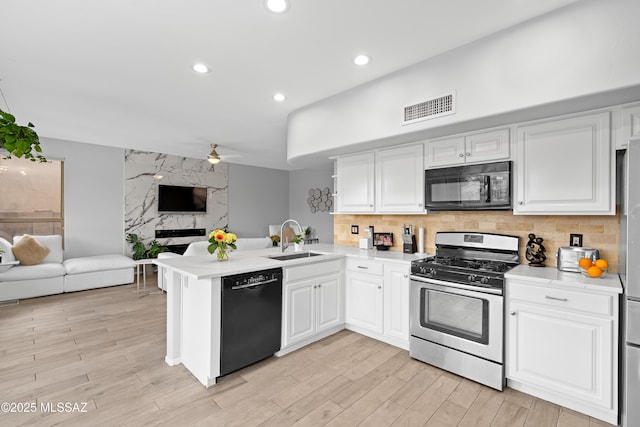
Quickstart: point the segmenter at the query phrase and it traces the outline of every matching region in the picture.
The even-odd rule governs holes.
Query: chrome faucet
[[[303,231],[301,225],[296,221],[292,219],[287,219],[281,226],[280,234],[281,238],[281,248],[282,246],[281,252],[284,252],[289,245],[287,241],[285,245],[285,242],[284,237],[283,232],[284,234],[285,225],[291,222],[297,225],[300,232],[301,233],[296,233],[302,235]]]

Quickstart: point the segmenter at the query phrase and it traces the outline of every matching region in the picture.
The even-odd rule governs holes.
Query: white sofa
[[[0,301],[16,300],[35,297],[123,284],[133,283],[135,262],[124,255],[104,255],[63,259],[62,237],[58,235],[49,236],[31,236],[43,245],[49,248],[49,253],[40,264],[28,266],[18,265],[11,266],[7,265],[15,259],[6,240],[1,239],[0,245],[4,250],[3,259],[4,267],[0,273]],[[15,236],[14,244],[20,240],[23,236]]]

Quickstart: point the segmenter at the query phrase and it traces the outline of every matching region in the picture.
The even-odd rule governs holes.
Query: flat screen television
[[[182,186],[158,185],[158,212],[206,212],[207,187],[192,187]]]

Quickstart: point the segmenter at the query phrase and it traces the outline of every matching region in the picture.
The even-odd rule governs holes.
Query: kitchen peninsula
[[[153,261],[159,268],[159,275],[164,275],[167,294],[167,342],[166,363],[173,366],[181,363],[206,387],[213,386],[220,375],[221,290],[223,277],[281,267],[284,271],[282,343],[283,349],[276,355],[281,355],[342,329],[345,325],[344,306],[344,287],[342,283],[343,260],[346,256],[363,264],[380,261],[395,265],[397,271],[403,272],[400,276],[405,281],[396,289],[408,292],[408,273],[411,260],[428,256],[424,254],[406,254],[396,251],[363,250],[353,247],[317,244],[312,246],[310,252],[320,255],[288,260],[276,260],[273,256],[282,255],[279,248],[232,252],[229,261],[219,262],[212,256],[185,256],[160,259]],[[318,296],[319,302],[327,306],[332,319],[324,328],[322,320],[313,324],[313,331],[308,331],[303,318],[301,327],[295,311],[300,296],[305,294],[296,293],[312,277],[304,273],[315,274],[318,279],[332,268],[336,273],[333,287],[313,283],[308,289],[332,289],[333,304],[328,304],[325,296]],[[396,324],[408,338],[408,296],[407,307],[400,307],[395,316],[386,316],[390,319],[397,318]],[[403,340],[394,338],[392,333],[388,342],[404,347]],[[309,315],[309,306],[305,305],[300,314]],[[288,284],[292,285],[292,293],[287,293]],[[382,290],[381,286],[375,290],[378,296]],[[361,331],[356,323],[351,329]],[[381,304],[383,298],[375,297]],[[356,313],[353,318],[362,318]],[[309,293],[310,299],[316,297]],[[382,333],[379,338],[385,340]],[[289,255],[295,252],[284,252]]]

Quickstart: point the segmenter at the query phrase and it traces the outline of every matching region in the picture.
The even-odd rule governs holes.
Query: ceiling
[[[278,15],[267,11],[262,0],[117,0],[97,2],[82,0],[0,0],[0,87],[6,100],[0,99],[0,109],[10,109],[20,124],[32,121],[39,136],[206,159],[211,143],[217,143],[220,155],[240,155],[229,162],[280,169],[293,169],[286,161],[286,118],[292,111],[566,5],[577,0],[292,0],[288,12]],[[370,54],[371,63],[357,67],[351,60],[358,53]],[[209,65],[211,72],[199,75],[190,68],[196,61]],[[272,97],[277,91],[287,95],[285,102],[275,102]]]

